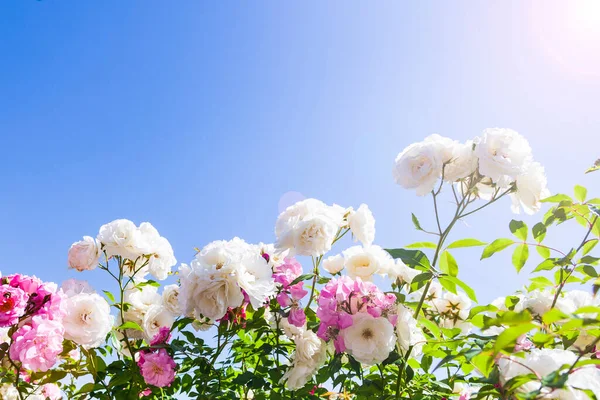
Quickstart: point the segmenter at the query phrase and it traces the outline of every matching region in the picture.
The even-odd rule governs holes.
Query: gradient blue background
[[[5,274],[20,272],[59,282],[71,276],[90,280],[98,289],[108,282],[99,270],[81,274],[66,269],[66,255],[70,244],[84,235],[95,236],[100,225],[117,218],[151,222],[171,241],[179,262],[189,262],[197,248],[213,240],[239,236],[251,242],[271,242],[281,196],[290,191],[347,206],[368,203],[377,218],[377,243],[389,248],[427,239],[412,228],[409,212],[414,211],[425,225],[432,227],[431,201],[395,185],[390,174],[394,158],[404,147],[434,132],[465,141],[488,127],[511,127],[528,137],[537,159],[545,165],[552,192],[570,191],[576,182],[586,185],[598,195],[598,175],[582,173],[599,155],[600,31],[592,26],[582,32],[576,18],[594,17],[588,12],[571,15],[565,7],[578,7],[577,2],[365,2],[351,1],[261,2],[143,1],[17,1],[0,3],[0,228],[0,270]],[[462,278],[477,289],[484,302],[519,288],[527,280],[526,270],[517,276],[507,253],[479,264],[479,250],[456,250]],[[477,237],[486,241],[509,235],[510,203],[508,199],[459,226],[453,237]],[[571,237],[569,228],[553,237],[555,241]],[[542,215],[524,218],[532,225]]]

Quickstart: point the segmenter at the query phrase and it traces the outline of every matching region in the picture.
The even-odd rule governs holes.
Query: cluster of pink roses
[[[275,267],[273,277],[275,282],[280,284],[280,290],[276,298],[279,305],[284,309],[288,309],[288,320],[290,324],[301,328],[306,322],[306,316],[303,308],[300,306],[299,301],[309,293],[303,287],[304,282],[300,282],[292,284],[302,273],[302,266],[294,257],[286,257],[283,264]]]
[[[321,291],[318,301],[317,316],[320,320],[317,336],[326,341],[333,340],[337,352],[344,352],[346,348],[343,337],[339,332],[352,326],[357,318],[363,315],[369,315],[374,318],[384,317],[395,327],[398,317],[397,313],[396,298],[395,294],[384,294],[374,283],[363,281],[358,277],[354,280],[345,275],[329,281]]]
[[[14,361],[19,361],[24,369],[34,371],[46,371],[54,365],[63,348],[62,346],[64,331],[62,320],[65,314],[62,292],[57,290],[56,284],[43,282],[37,278],[19,274],[15,274],[1,278],[0,293],[0,327],[11,327],[16,325],[17,329],[11,336],[12,341],[9,354]]]
[[[170,339],[170,329],[167,327],[161,327],[159,331],[150,342],[151,349],[143,350],[138,353],[139,355],[138,365],[146,383],[158,387],[163,387],[170,386],[175,378],[175,374],[176,364],[165,348],[157,347],[167,343]]]

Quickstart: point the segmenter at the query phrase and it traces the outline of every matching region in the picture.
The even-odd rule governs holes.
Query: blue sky
[[[70,244],[84,235],[95,236],[100,225],[117,218],[151,222],[172,244],[179,262],[191,260],[194,249],[214,240],[239,236],[251,242],[271,242],[280,199],[289,190],[346,206],[368,203],[377,218],[377,243],[388,248],[426,239],[411,228],[410,212],[415,212],[425,224],[431,224],[431,202],[395,185],[391,176],[392,160],[404,147],[434,132],[465,141],[488,127],[511,127],[529,138],[535,157],[545,166],[552,192],[570,191],[576,182],[596,190],[598,176],[581,174],[599,156],[600,10],[585,2],[424,2],[382,2],[337,1],[213,3],[194,1],[19,1],[0,4],[0,134],[2,138],[0,216],[0,269],[3,274],[23,272],[58,282],[70,277],[89,279],[99,288],[107,281],[98,270],[81,275],[66,269],[66,254]],[[478,251],[456,251],[462,277],[488,300],[516,289],[526,280],[525,270],[517,277],[506,254],[480,264]],[[459,226],[453,238],[476,237],[488,241],[508,234],[510,207],[508,199]],[[570,236],[568,229],[555,237],[556,242]],[[541,215],[524,219],[533,224]]]

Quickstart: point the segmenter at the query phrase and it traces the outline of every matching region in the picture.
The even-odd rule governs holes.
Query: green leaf
[[[515,243],[512,239],[501,238],[495,240],[490,244],[484,248],[481,258],[482,259],[488,258],[497,252],[502,250],[506,248]]]
[[[534,239],[539,243],[540,243],[544,240],[546,233],[547,229],[545,225],[542,223],[538,223],[533,226],[532,231]]]
[[[542,258],[546,259],[550,257],[550,251],[547,247],[541,246],[536,246],[536,249],[538,253]]]
[[[132,321],[127,321],[120,326],[116,328],[120,330],[128,329],[132,329],[140,331],[144,332],[143,331],[143,329],[136,323]]]
[[[530,285],[530,290],[540,289],[541,288],[552,287],[554,286],[553,282],[548,279],[547,277],[541,276],[536,276],[538,277],[530,278],[530,280],[532,283],[531,287]]]
[[[115,301],[114,295],[111,292],[104,290],[103,291],[105,295],[110,301],[114,303]]]
[[[597,239],[589,239],[591,240],[587,240],[582,247],[582,254],[585,255],[589,253],[598,243],[599,240]]]
[[[414,268],[417,266],[419,266],[427,270],[431,270],[431,265],[426,255],[422,251],[418,250],[394,249],[384,249],[395,259],[399,258],[408,266]]]
[[[292,286],[302,281],[304,281],[313,278],[314,274],[310,273],[311,274],[305,274],[301,275],[292,281],[289,286]]]
[[[477,299],[474,290],[464,282],[459,279],[455,277],[449,276],[442,276],[444,277],[440,277],[440,281],[443,279],[447,280],[455,284],[461,288],[467,295],[470,299],[476,302],[477,302]]]
[[[597,160],[596,160],[593,166],[589,168],[585,171],[586,174],[589,173],[593,172],[597,170],[600,170],[600,159],[599,159]]]
[[[457,294],[457,291],[456,284],[444,278],[446,278],[445,276],[439,278],[439,283],[441,284],[443,288],[450,292],[454,294]]]
[[[594,278],[598,277],[598,274],[594,267],[590,265],[584,265],[582,268],[583,272],[587,275]]]
[[[522,221],[512,220],[509,224],[509,228],[510,230],[515,236],[523,241],[527,241],[528,232],[528,228],[526,224]]]
[[[439,265],[442,272],[454,277],[458,275],[458,266],[456,261],[452,255],[448,251],[444,251],[440,257],[440,261]]]
[[[552,270],[556,265],[553,259],[546,259],[536,267],[533,271],[534,272],[536,272],[548,270]]]
[[[529,254],[529,249],[527,245],[525,244],[521,244],[515,248],[512,258],[512,262],[518,272],[522,269],[526,262],[528,258]]]
[[[541,202],[558,203],[562,201],[568,200],[568,201],[572,200],[570,197],[570,196],[563,194],[558,194],[542,199]]]
[[[437,248],[437,245],[435,243],[429,242],[415,242],[404,247],[409,248],[426,248],[433,249]]]
[[[587,189],[584,187],[580,185],[576,185],[574,188],[575,199],[576,199],[580,202],[584,202],[587,195]]]
[[[447,248],[447,249],[460,248],[468,247],[483,246],[487,244],[487,243],[476,239],[470,238],[466,238],[468,239],[461,239],[454,242],[450,244]]]
[[[512,351],[515,345],[518,338],[522,335],[537,327],[532,323],[525,323],[508,328],[498,335],[494,348],[495,352],[506,350]]]
[[[426,282],[433,277],[432,272],[424,272],[414,277],[411,283],[411,292],[417,290],[426,285]]]
[[[563,320],[568,318],[568,315],[564,314],[563,312],[556,308],[553,308],[547,312],[542,316],[542,320],[544,324],[549,325],[557,321]]]
[[[92,391],[94,388],[95,384],[92,382],[88,383],[87,383],[82,386],[77,393],[80,394],[88,393]]]
[[[489,376],[495,364],[494,357],[492,352],[486,351],[487,352],[482,352],[475,356],[471,361],[471,362],[485,377]]]
[[[418,219],[415,215],[414,213],[411,213],[413,225],[414,225],[416,229],[420,231],[424,231],[420,224],[419,220]]]

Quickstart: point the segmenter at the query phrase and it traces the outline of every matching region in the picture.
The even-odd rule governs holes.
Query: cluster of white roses
[[[484,130],[482,136],[463,143],[435,134],[428,137],[422,142],[412,144],[403,150],[396,158],[393,173],[396,183],[408,189],[415,189],[418,196],[422,196],[432,192],[439,178],[451,184],[458,184],[462,187],[473,184],[476,190],[474,194],[483,199],[489,200],[499,193],[510,189],[514,186],[516,190],[510,194],[513,201],[513,211],[518,213],[521,206],[529,214],[539,211],[541,205],[540,200],[548,196],[547,181],[543,167],[533,160],[531,148],[525,138],[512,129],[491,128]]]
[[[312,331],[305,328],[307,327],[299,328],[287,323],[287,329],[284,329],[295,344],[295,350],[292,357],[291,366],[280,380],[286,383],[287,387],[292,390],[298,389],[304,386],[325,362],[327,357],[327,344]]]
[[[568,371],[568,366],[574,364],[577,359],[577,355],[570,351],[557,349],[532,349],[522,358],[515,356],[499,358],[498,363],[501,382],[504,383],[513,378],[520,375],[535,374],[539,379],[552,373],[559,371],[563,373]],[[576,369],[569,374],[565,387],[561,389],[555,389],[543,386],[540,380],[533,380],[524,384],[517,390],[521,393],[526,393],[541,390],[540,398],[549,399],[582,400],[591,398],[582,390],[589,390],[596,394],[600,393],[600,370],[593,365],[587,365]]]
[[[171,327],[176,317],[181,314],[178,297],[179,289],[179,285],[168,285],[163,288],[162,295],[158,293],[158,286],[148,284],[144,281],[132,282],[128,286],[124,293],[124,300],[128,305],[127,310],[123,312],[124,322],[119,314],[118,321],[119,325],[125,322],[130,321],[135,323],[142,328],[142,332],[136,329],[126,329],[128,338],[133,339],[143,338],[149,343],[152,339],[159,331],[161,327]]]
[[[277,239],[276,248],[288,251],[290,255],[313,256],[317,257],[325,254],[330,250],[335,240],[343,229],[350,229],[356,240],[360,241],[364,246],[369,246],[373,243],[375,235],[375,222],[369,207],[363,204],[356,210],[352,208],[344,208],[338,205],[329,206],[317,199],[306,199],[289,207],[279,215],[276,224],[275,231]]]
[[[272,264],[280,257],[271,257],[272,253],[266,252],[263,245],[251,245],[239,238],[235,238],[229,241],[214,241],[203,248],[189,265],[183,264],[180,268],[180,280],[181,284],[180,299],[183,314],[200,320],[204,318],[215,320],[222,318],[229,308],[241,307],[246,299],[256,309],[262,306],[268,298],[273,296],[275,292],[275,285],[273,277]],[[269,257],[262,256],[267,253]]]
[[[119,326],[124,322],[132,321],[142,328],[143,332],[136,329],[127,329],[128,338],[144,338],[149,342],[162,326],[170,327],[180,313],[178,295],[179,289],[178,285],[169,285],[164,287],[162,297],[158,292],[157,285],[146,281],[145,277],[149,274],[160,281],[167,278],[176,262],[171,245],[149,222],[143,222],[138,228],[131,220],[119,219],[103,225],[100,229],[96,239],[86,236],[80,241],[73,244],[68,253],[68,266],[79,271],[92,270],[99,265],[103,253],[107,260],[119,258],[119,265],[124,276],[132,277],[126,288],[123,301],[128,304],[123,316],[119,315],[117,322]],[[97,347],[102,343],[114,324],[114,317],[110,315],[110,307],[104,298],[99,295],[84,281],[69,280],[63,284],[63,291],[67,297],[66,303],[67,315],[65,319],[65,337],[87,348]]]
[[[139,280],[149,273],[159,280],[163,280],[167,278],[176,262],[172,248],[168,240],[161,236],[155,228],[148,222],[144,222],[138,227],[131,221],[124,219],[117,219],[101,227],[96,239],[86,236],[81,241],[74,243],[69,251],[68,258],[69,266],[79,271],[95,269],[103,252],[110,258],[117,256],[127,260],[123,266],[125,275],[130,276],[135,275]]]

